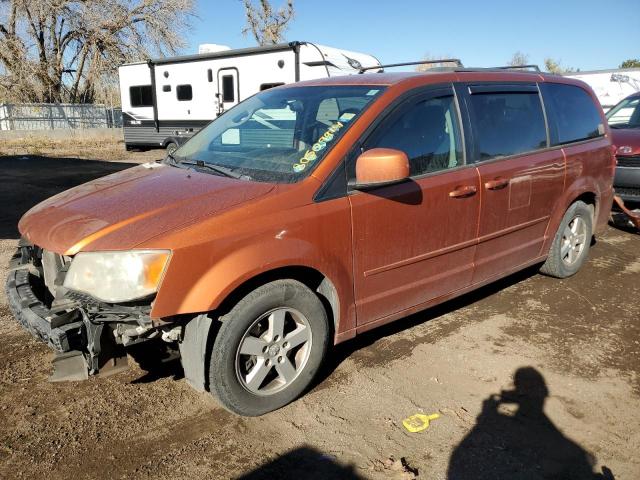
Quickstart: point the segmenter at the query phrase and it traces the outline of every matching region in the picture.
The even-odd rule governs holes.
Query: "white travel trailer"
[[[616,69],[592,71],[578,72],[567,74],[565,76],[583,81],[590,85],[596,94],[605,112],[630,94],[640,91],[640,68],[632,68],[630,69]]]
[[[358,73],[361,68],[379,66],[380,62],[371,55],[333,48],[306,42],[292,42],[285,44],[232,50],[225,46],[206,45],[201,54],[157,59],[144,62],[121,65],[119,74],[125,144],[127,149],[161,147],[173,150],[210,121],[239,102],[260,91],[277,86],[304,80]]]

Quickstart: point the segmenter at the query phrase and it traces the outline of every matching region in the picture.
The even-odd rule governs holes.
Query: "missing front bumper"
[[[59,312],[53,312],[45,306],[43,302],[36,296],[30,283],[31,274],[27,268],[20,268],[9,272],[5,288],[10,309],[18,322],[35,337],[45,342],[54,350],[61,353],[81,349],[84,342],[82,333],[83,321],[79,310]]]
[[[69,298],[53,303],[44,282],[41,266],[38,261],[37,249],[21,241],[18,250],[11,260],[5,288],[10,309],[17,321],[36,338],[46,343],[56,353],[53,361],[54,371],[50,381],[82,380],[91,375],[107,376],[121,371],[127,368],[127,357],[124,346],[116,341],[117,333],[121,331],[118,327],[150,321],[144,310],[130,307],[120,311],[114,306],[108,306],[109,310],[106,314],[101,305],[84,305],[81,301]],[[130,343],[136,343],[145,340],[137,337]],[[52,304],[64,306],[51,307]]]

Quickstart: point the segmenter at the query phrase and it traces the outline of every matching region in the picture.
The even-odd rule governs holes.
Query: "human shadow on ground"
[[[600,474],[594,471],[595,459],[592,455],[557,428],[544,412],[544,404],[549,392],[543,376],[534,367],[523,367],[514,372],[514,390],[503,391],[484,400],[481,411],[473,428],[455,449],[450,459],[447,475],[447,480],[482,480],[486,479],[533,480],[553,479],[572,480],[613,480],[614,476],[607,467],[602,467]]]

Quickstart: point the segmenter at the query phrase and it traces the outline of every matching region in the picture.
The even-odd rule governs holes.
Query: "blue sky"
[[[397,0],[393,1],[359,0],[295,0],[297,14],[286,34],[286,40],[304,40],[374,54],[384,63],[419,60],[426,54],[433,56],[451,55],[461,58],[465,66],[493,66],[506,64],[516,50],[530,55],[530,62],[542,65],[547,56],[561,61],[562,65],[586,70],[614,68],[627,58],[640,58],[640,0],[540,0],[526,2],[519,0]],[[256,45],[252,38],[241,34],[244,23],[244,11],[240,0],[197,0],[198,19],[194,20],[192,32],[187,37],[188,46],[184,53],[196,53],[199,43],[218,43],[237,48]],[[285,0],[272,0],[273,5],[280,6]]]

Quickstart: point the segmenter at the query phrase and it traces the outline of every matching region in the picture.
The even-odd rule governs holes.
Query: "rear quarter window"
[[[596,138],[602,136],[604,132],[602,119],[592,97],[583,89],[577,86],[571,85],[547,83],[541,83],[540,87],[542,92],[550,127],[553,145],[559,145]]]

